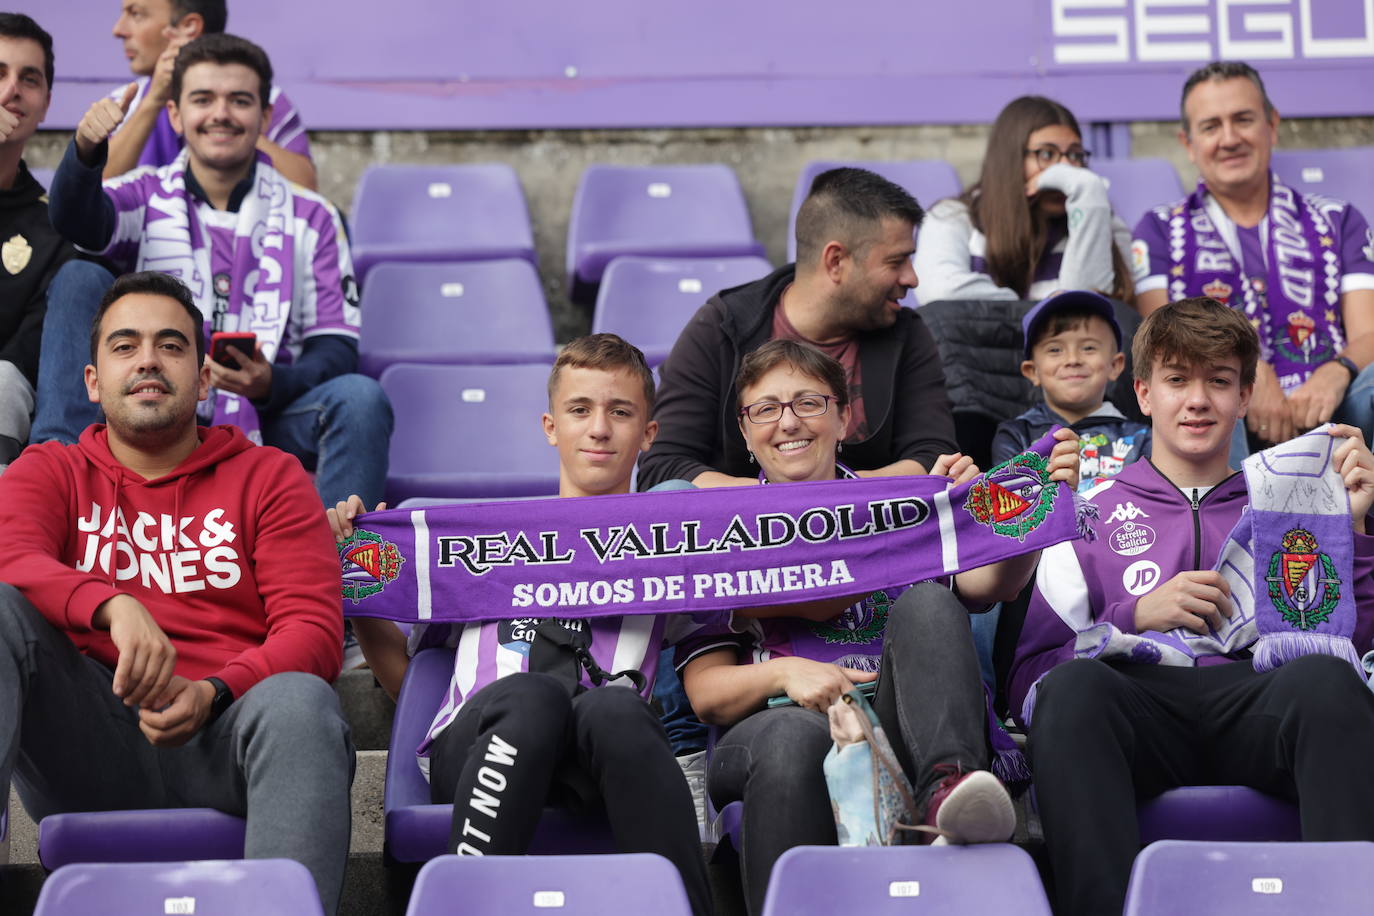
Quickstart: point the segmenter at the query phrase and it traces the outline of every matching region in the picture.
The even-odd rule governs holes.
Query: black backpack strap
[[[589,651],[590,639],[587,631],[574,631],[565,626],[556,618],[542,618],[533,627],[536,637],[531,647],[530,670],[553,675],[565,683],[571,681],[570,692],[575,693],[580,681],[579,668],[586,671],[593,684],[598,686],[621,677],[629,678],[639,692],[643,692],[647,683],[645,676],[635,668],[610,674],[600,667]]]

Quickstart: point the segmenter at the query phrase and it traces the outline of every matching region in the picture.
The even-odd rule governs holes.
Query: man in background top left
[[[0,467],[14,460],[28,439],[38,373],[39,351],[49,283],[56,272],[75,252],[50,225],[46,191],[30,173],[23,159],[26,143],[47,115],[55,66],[51,36],[27,15],[0,12],[0,268],[0,398]]]

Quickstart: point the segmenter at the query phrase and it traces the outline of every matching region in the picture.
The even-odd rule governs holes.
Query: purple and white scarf
[[[208,231],[196,217],[196,206],[185,186],[188,152],[183,150],[163,175],[160,186],[148,201],[148,209],[162,215],[149,221],[139,248],[136,270],[155,270],[181,278],[191,289],[209,291],[196,301],[209,327],[216,295],[228,297],[228,315],[237,316],[236,330],[255,332],[266,360],[274,361],[291,311],[294,279],[294,239],[288,230],[293,216],[293,198],[288,181],[270,167],[258,162],[254,170],[252,190],[245,196],[237,215],[227,289],[214,290],[206,278],[213,277]],[[261,444],[260,423],[249,399],[215,389],[210,400],[211,422],[236,424],[253,441]]]
[[[1168,241],[1171,266],[1168,282],[1171,301],[1200,293],[1240,309],[1258,330],[1262,359],[1271,363],[1289,391],[1302,383],[1318,366],[1331,360],[1345,345],[1340,315],[1341,253],[1333,226],[1313,201],[1303,197],[1271,174],[1265,277],[1247,277],[1238,252],[1232,250],[1207,211],[1208,189],[1202,181],[1187,199],[1169,210]]]
[[[954,488],[946,478],[929,476],[853,479],[774,485],[764,490],[712,489],[393,510],[358,517],[354,535],[339,546],[345,613],[408,622],[469,622],[536,616],[569,618],[712,611],[845,596],[954,574],[1082,536],[1081,504],[1067,488],[1048,479],[1048,456],[1056,441],[1046,435],[1027,451]]]
[[[1104,623],[1080,633],[1076,645],[1081,656],[1121,658],[1135,663],[1192,666],[1200,656],[1227,656],[1250,647],[1257,671],[1267,671],[1304,654],[1325,653],[1346,659],[1362,671],[1352,640],[1356,620],[1353,574],[1354,545],[1348,496],[1341,477],[1331,466],[1331,455],[1341,440],[1331,437],[1324,426],[1248,457],[1243,465],[1250,502],[1227,538],[1214,567],[1228,582],[1233,613],[1220,628],[1202,634],[1180,627],[1166,633],[1124,634]]]

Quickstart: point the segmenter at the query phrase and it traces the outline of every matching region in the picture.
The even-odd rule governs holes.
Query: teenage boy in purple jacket
[[[1173,302],[1148,316],[1133,344],[1135,385],[1141,409],[1153,421],[1153,454],[1086,494],[1101,510],[1096,541],[1070,541],[1043,551],[1033,596],[1011,673],[1010,703],[1028,729],[1037,800],[1055,878],[1058,913],[1120,914],[1134,856],[1139,849],[1136,801],[1184,784],[1243,784],[1299,802],[1304,840],[1374,840],[1374,783],[1366,769],[1374,754],[1374,696],[1348,662],[1329,655],[1306,655],[1265,673],[1255,672],[1248,649],[1193,658],[1178,649],[1187,633],[1223,632],[1234,611],[1227,582],[1211,568],[1248,500],[1245,476],[1227,466],[1231,432],[1248,405],[1256,373],[1258,338],[1245,316],[1209,298]],[[1331,457],[1347,488],[1352,522],[1357,615],[1353,639],[1357,653],[1369,650],[1374,628],[1374,538],[1366,534],[1366,516],[1374,499],[1374,459],[1355,428],[1337,425],[1330,434],[1343,439]]]

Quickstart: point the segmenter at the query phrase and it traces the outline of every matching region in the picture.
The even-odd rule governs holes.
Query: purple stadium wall
[[[1088,122],[1173,118],[1182,76],[1201,62],[1217,57],[1247,58],[1263,71],[1278,108],[1287,116],[1357,116],[1374,112],[1374,0],[962,0],[854,0],[841,4],[787,0],[697,0],[689,4],[634,0],[392,0],[230,0],[230,30],[262,42],[311,129],[478,129],[890,124],[987,122],[1011,96],[1038,91],[1063,100]],[[58,84],[47,128],[71,128],[94,97],[128,78],[120,45],[110,34],[119,0],[20,0],[9,7],[32,14],[56,36]]]

